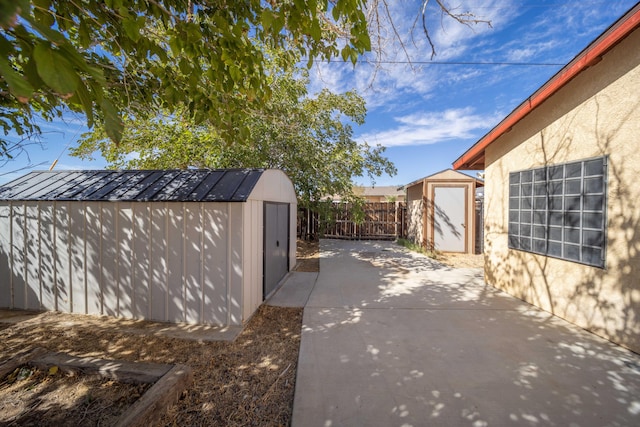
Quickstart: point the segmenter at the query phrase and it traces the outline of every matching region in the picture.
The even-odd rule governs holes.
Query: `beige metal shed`
[[[229,170],[97,171],[33,172],[0,187],[0,307],[102,315],[180,323],[219,325],[242,325],[295,264],[296,248],[295,220],[297,207],[294,188],[288,177],[280,170],[236,169]]]
[[[476,224],[475,206],[476,188],[484,185],[482,181],[462,173],[448,169],[415,181],[405,186],[408,214],[408,238],[428,250],[436,250],[446,252],[476,253],[475,243],[476,229],[483,224]]]

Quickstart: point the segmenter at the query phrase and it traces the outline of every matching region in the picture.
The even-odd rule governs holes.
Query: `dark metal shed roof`
[[[178,201],[241,202],[246,201],[264,170],[260,169],[225,169],[223,170],[136,170],[114,171],[105,170],[83,171],[45,171],[29,173],[0,187],[0,200],[75,201]]]

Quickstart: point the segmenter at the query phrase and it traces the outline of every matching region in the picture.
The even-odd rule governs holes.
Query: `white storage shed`
[[[436,250],[445,252],[476,253],[476,244],[477,232],[482,226],[476,214],[476,189],[484,185],[482,181],[459,172],[448,169],[423,178],[406,185],[408,216],[408,238],[428,250]]]
[[[297,206],[294,188],[288,177],[280,170],[236,169],[232,170],[182,170],[33,172],[0,187],[0,308],[47,310],[169,322],[214,325],[242,325],[295,264],[296,248],[295,222]]]

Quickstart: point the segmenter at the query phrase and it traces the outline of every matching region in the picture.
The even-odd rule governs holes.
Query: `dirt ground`
[[[96,425],[114,425],[118,418],[151,386],[148,384],[125,384],[101,378],[67,375],[53,369],[49,371],[42,371],[30,366],[21,366],[0,381],[0,425],[17,426],[75,426],[91,424]]]
[[[476,255],[470,254],[448,253],[439,253],[436,258],[437,260],[450,267],[455,268],[484,268],[484,257],[482,254]]]
[[[297,263],[294,271],[309,272],[319,272],[319,245],[317,241],[313,242],[309,242],[302,240],[297,240]]]
[[[232,342],[200,342],[150,335],[128,334],[118,327],[119,319],[105,319],[103,327],[96,327],[94,322],[77,322],[84,316],[55,313],[45,313],[32,320],[17,323],[0,331],[0,361],[8,359],[18,351],[31,346],[41,346],[51,351],[64,352],[75,356],[187,365],[193,369],[194,380],[191,386],[161,420],[161,426],[187,425],[274,426],[288,425],[291,416],[302,316],[302,309],[262,306],[251,319],[241,334]],[[86,402],[96,397],[98,389],[105,393],[104,401],[116,404],[120,401],[122,393],[118,383],[106,382],[89,386],[79,377],[56,383],[46,378],[34,377],[49,389],[56,398],[55,407],[65,414],[63,425],[106,425],[99,416],[104,415],[103,404],[99,402],[87,410]],[[25,414],[16,416],[29,421],[10,424],[0,420],[1,425],[40,425],[46,422],[42,405],[32,399],[28,409],[32,413],[27,419]],[[0,385],[0,403],[6,405],[16,398],[15,389],[7,388],[7,383]],[[32,391],[33,383],[23,383],[25,387],[18,387],[24,398]],[[69,387],[77,391],[74,396],[66,391]]]

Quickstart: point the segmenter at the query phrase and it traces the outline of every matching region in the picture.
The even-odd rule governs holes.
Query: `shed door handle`
[[[276,246],[279,247],[279,242],[277,239],[276,244]]]

